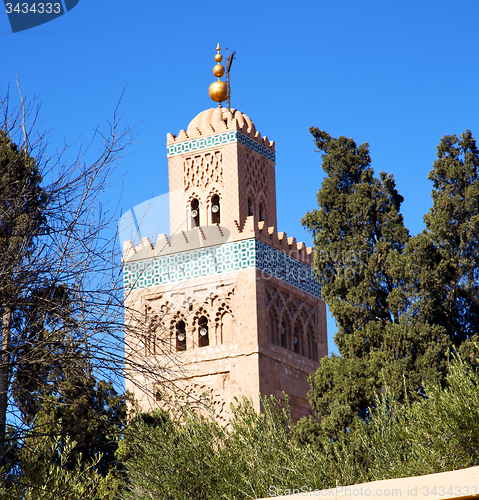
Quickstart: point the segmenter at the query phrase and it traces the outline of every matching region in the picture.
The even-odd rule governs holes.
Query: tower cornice
[[[208,136],[195,139],[188,139],[177,141],[168,144],[167,149],[167,156],[171,157],[187,153],[203,150],[221,145],[231,144],[236,142],[242,144],[262,156],[266,159],[275,162],[274,141],[268,142],[267,138],[262,138],[260,143],[256,137],[253,138],[237,130],[234,130],[225,132],[213,134]]]
[[[168,157],[217,145],[239,142],[260,154],[271,161],[275,162],[275,143],[266,137],[261,135],[247,115],[237,110],[221,108],[212,108],[199,113],[190,123],[186,130],[181,130],[176,137],[172,133],[167,134],[167,145]]]

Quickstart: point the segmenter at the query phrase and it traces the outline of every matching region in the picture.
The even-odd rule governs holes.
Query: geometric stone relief
[[[212,152],[208,152],[190,157],[184,158],[184,188],[186,190],[192,187],[207,187],[209,184],[217,182],[223,185],[223,176],[222,155],[221,151],[216,151]]]
[[[246,154],[246,173],[247,187],[253,188],[253,192],[258,193],[262,192],[266,194],[266,169],[265,162],[256,157],[252,155]]]
[[[145,339],[145,355],[149,356],[173,352],[177,350],[175,327],[180,321],[184,323],[186,342],[183,350],[200,347],[200,341],[199,330],[201,318],[206,318],[209,331],[209,340],[207,345],[221,345],[232,341],[231,336],[225,337],[225,321],[234,321],[234,312],[233,301],[235,290],[235,282],[216,286],[214,290],[208,288],[189,290],[182,292],[176,292],[172,291],[161,294],[150,294],[142,297],[145,313],[145,322],[148,327]]]
[[[203,405],[211,405],[213,410],[216,421],[224,425],[228,424],[229,420],[228,410],[228,406],[221,392],[205,384],[190,383],[185,390],[186,398],[190,405],[195,405],[201,409]]]
[[[179,386],[175,389],[168,391],[158,391],[158,406],[172,412],[175,403],[187,403],[189,407],[207,415],[212,411],[216,421],[222,425],[228,425],[230,417],[225,399],[222,391],[215,386],[219,385],[213,380],[208,380],[203,383],[196,383],[189,379],[185,379],[186,384],[180,382]],[[216,374],[212,377],[200,377],[209,379],[214,378],[229,379],[229,372]],[[181,405],[177,407],[178,415],[172,415],[177,418],[181,418]]]
[[[319,322],[319,313],[317,306],[297,297],[290,293],[269,285],[266,289],[267,301],[267,310],[269,337],[270,342],[295,352],[318,362],[318,348],[317,343],[318,339],[316,334]]]

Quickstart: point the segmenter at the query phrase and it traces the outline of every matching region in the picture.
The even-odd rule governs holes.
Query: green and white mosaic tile
[[[164,284],[176,283],[195,278],[214,275],[243,269],[256,268],[264,273],[264,279],[273,276],[316,297],[321,297],[321,287],[311,267],[286,254],[255,239],[250,239],[169,255],[124,264],[124,284],[125,290],[141,289]]]
[[[169,157],[184,153],[191,152],[220,145],[228,144],[238,142],[244,145],[253,151],[274,162],[275,160],[275,153],[271,151],[263,145],[258,143],[249,137],[237,131],[230,131],[202,138],[194,139],[167,146],[167,156]]]
[[[239,132],[238,131],[237,139],[238,141],[253,151],[254,151],[269,160],[275,162],[275,153],[271,151],[263,145],[258,143],[249,137]]]

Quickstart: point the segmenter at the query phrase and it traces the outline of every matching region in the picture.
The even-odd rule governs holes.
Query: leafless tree
[[[136,351],[136,357],[129,359],[128,373],[135,373],[135,382],[139,383],[138,373],[148,371],[148,380],[162,384],[167,378],[161,367],[142,357],[137,347],[148,333],[140,312],[127,310],[129,333],[125,336],[124,318],[125,314],[120,257],[116,234],[118,207],[105,206],[106,193],[116,181],[114,177],[115,167],[127,153],[134,137],[132,129],[121,125],[121,117],[117,107],[105,133],[97,129],[88,147],[66,146],[52,154],[47,135],[38,132],[39,108],[35,100],[27,103],[20,91],[20,105],[12,109],[8,93],[0,98],[1,122],[0,127],[4,138],[17,146],[16,153],[27,162],[34,161],[41,179],[41,191],[36,194],[42,199],[37,224],[20,226],[26,229],[15,234],[0,234],[0,331],[1,341],[0,364],[0,461],[6,452],[7,426],[11,426],[20,441],[32,433],[42,433],[43,429],[31,425],[19,416],[18,403],[23,397],[28,398],[33,376],[35,387],[40,387],[60,352],[74,370],[77,362],[79,371],[86,369],[97,377],[112,380],[123,385],[126,352]],[[24,199],[21,195],[1,203],[0,226],[12,210],[24,207]],[[124,346],[124,338],[132,339],[132,346]],[[34,397],[42,399],[42,391],[38,390]],[[0,172],[0,184],[3,173],[3,163]],[[79,351],[83,357],[78,361]]]

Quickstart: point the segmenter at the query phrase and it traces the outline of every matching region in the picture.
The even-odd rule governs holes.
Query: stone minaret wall
[[[312,271],[313,251],[293,238],[277,232],[274,143],[261,136],[247,116],[236,111],[218,108],[203,111],[176,137],[169,134],[167,139],[170,189],[170,235],[160,235],[154,244],[145,237],[136,248],[131,242],[124,245],[124,268],[127,353],[132,363],[126,367],[127,389],[133,392],[143,410],[152,410],[166,392],[179,392],[194,401],[206,392],[214,399],[217,417],[225,422],[229,414],[229,403],[244,396],[251,398],[256,410],[261,410],[260,395],[273,394],[282,400],[287,395],[295,420],[312,412],[307,401],[308,378],[318,368],[320,358],[327,354],[326,307],[320,296],[320,287]],[[198,200],[200,226],[196,228],[191,216],[191,200]],[[212,199],[216,195],[220,201],[220,224],[213,222]],[[147,374],[135,370],[137,366],[149,367]],[[207,326],[207,345],[200,332]],[[178,332],[184,332],[185,340],[180,342]]]
[[[175,137],[169,134],[167,140],[169,156],[170,222],[171,233],[192,229],[190,213],[191,200],[198,199],[200,207],[200,225],[211,225],[211,197],[218,193],[221,203],[221,226],[230,227],[236,223],[242,228],[248,216],[248,196],[253,203],[253,211],[256,220],[260,220],[260,204],[263,205],[265,227],[276,226],[276,210],[274,144],[261,136],[244,118],[243,113],[222,111],[218,108],[202,112],[210,115],[214,125],[195,118],[188,128],[189,133],[183,130]],[[217,115],[223,112],[221,120]]]

